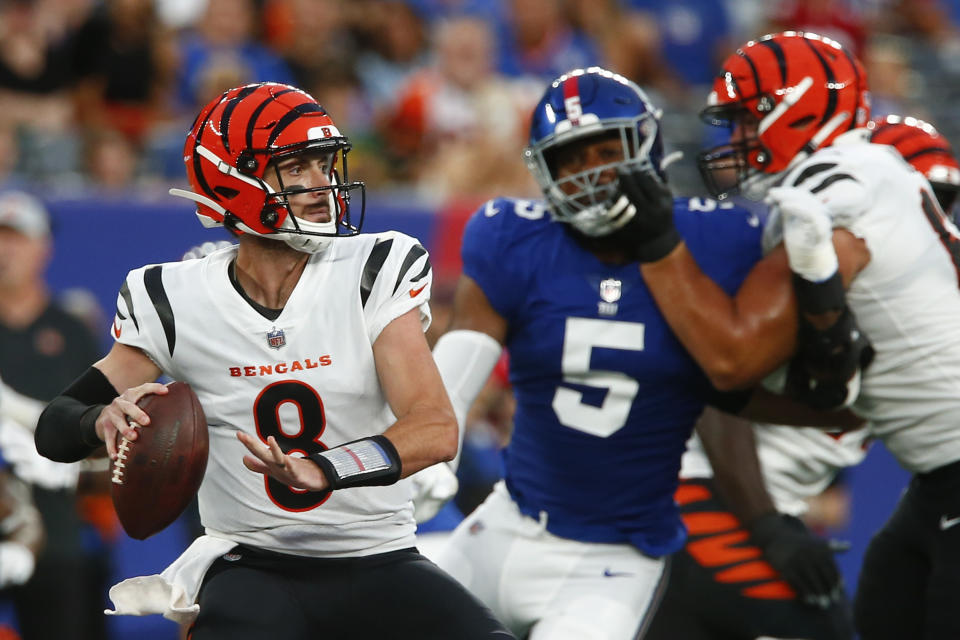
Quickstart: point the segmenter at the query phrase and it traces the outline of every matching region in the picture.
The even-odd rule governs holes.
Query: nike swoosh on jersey
[[[948,518],[946,516],[942,516],[939,525],[941,530],[946,530],[960,523],[960,517]]]
[[[617,572],[613,571],[609,568],[606,568],[603,573],[603,577],[619,577],[630,576],[634,574],[630,572]]]
[[[121,336],[122,330],[122,326],[117,324],[116,318],[115,317],[113,324],[113,332],[115,337],[118,338]]]
[[[411,298],[415,297],[426,288],[426,284],[417,289],[410,289],[409,294]]]

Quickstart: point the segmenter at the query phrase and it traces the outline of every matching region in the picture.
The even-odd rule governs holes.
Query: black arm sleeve
[[[35,434],[35,442],[38,452],[49,459],[60,462],[74,462],[86,457],[103,444],[96,434],[95,423],[103,407],[111,402],[119,394],[100,370],[90,367],[63,392],[49,403],[39,418]]]

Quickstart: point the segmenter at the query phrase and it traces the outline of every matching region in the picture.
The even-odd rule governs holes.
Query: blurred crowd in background
[[[876,115],[901,112],[929,120],[952,140],[960,139],[960,114],[953,107],[960,85],[960,0],[361,0],[0,0],[0,184],[28,185],[52,195],[80,191],[150,197],[183,180],[182,140],[198,107],[221,90],[246,82],[271,80],[296,84],[314,94],[355,144],[350,171],[376,191],[399,191],[431,205],[455,198],[483,198],[492,194],[537,195],[521,160],[527,116],[546,81],[573,67],[601,64],[648,88],[655,103],[663,107],[666,139],[688,157],[673,170],[676,190],[689,194],[703,191],[690,160],[706,134],[696,118],[718,65],[738,43],[774,30],[812,30],[849,46],[868,67]]]

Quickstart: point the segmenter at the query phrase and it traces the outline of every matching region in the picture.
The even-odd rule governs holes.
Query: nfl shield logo
[[[279,349],[286,345],[284,331],[281,329],[277,330],[275,326],[272,331],[268,332],[266,335],[267,342],[270,348]]]
[[[621,297],[621,281],[616,279],[606,279],[601,281],[599,287],[600,296],[605,302],[612,303],[618,301]]]

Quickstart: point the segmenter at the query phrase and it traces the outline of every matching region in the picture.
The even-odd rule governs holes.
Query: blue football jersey
[[[477,282],[495,310],[509,322],[506,344],[510,355],[510,378],[517,400],[513,437],[504,452],[507,488],[524,513],[538,519],[545,511],[548,530],[559,536],[591,542],[629,542],[650,555],[659,556],[681,548],[686,535],[673,498],[683,451],[712,386],[666,324],[635,263],[621,266],[603,262],[576,242],[563,223],[553,222],[543,202],[497,198],[474,213],[465,230],[462,248],[464,273]],[[728,293],[733,294],[761,255],[761,222],[755,213],[709,199],[675,199],[675,223],[701,268]]]

